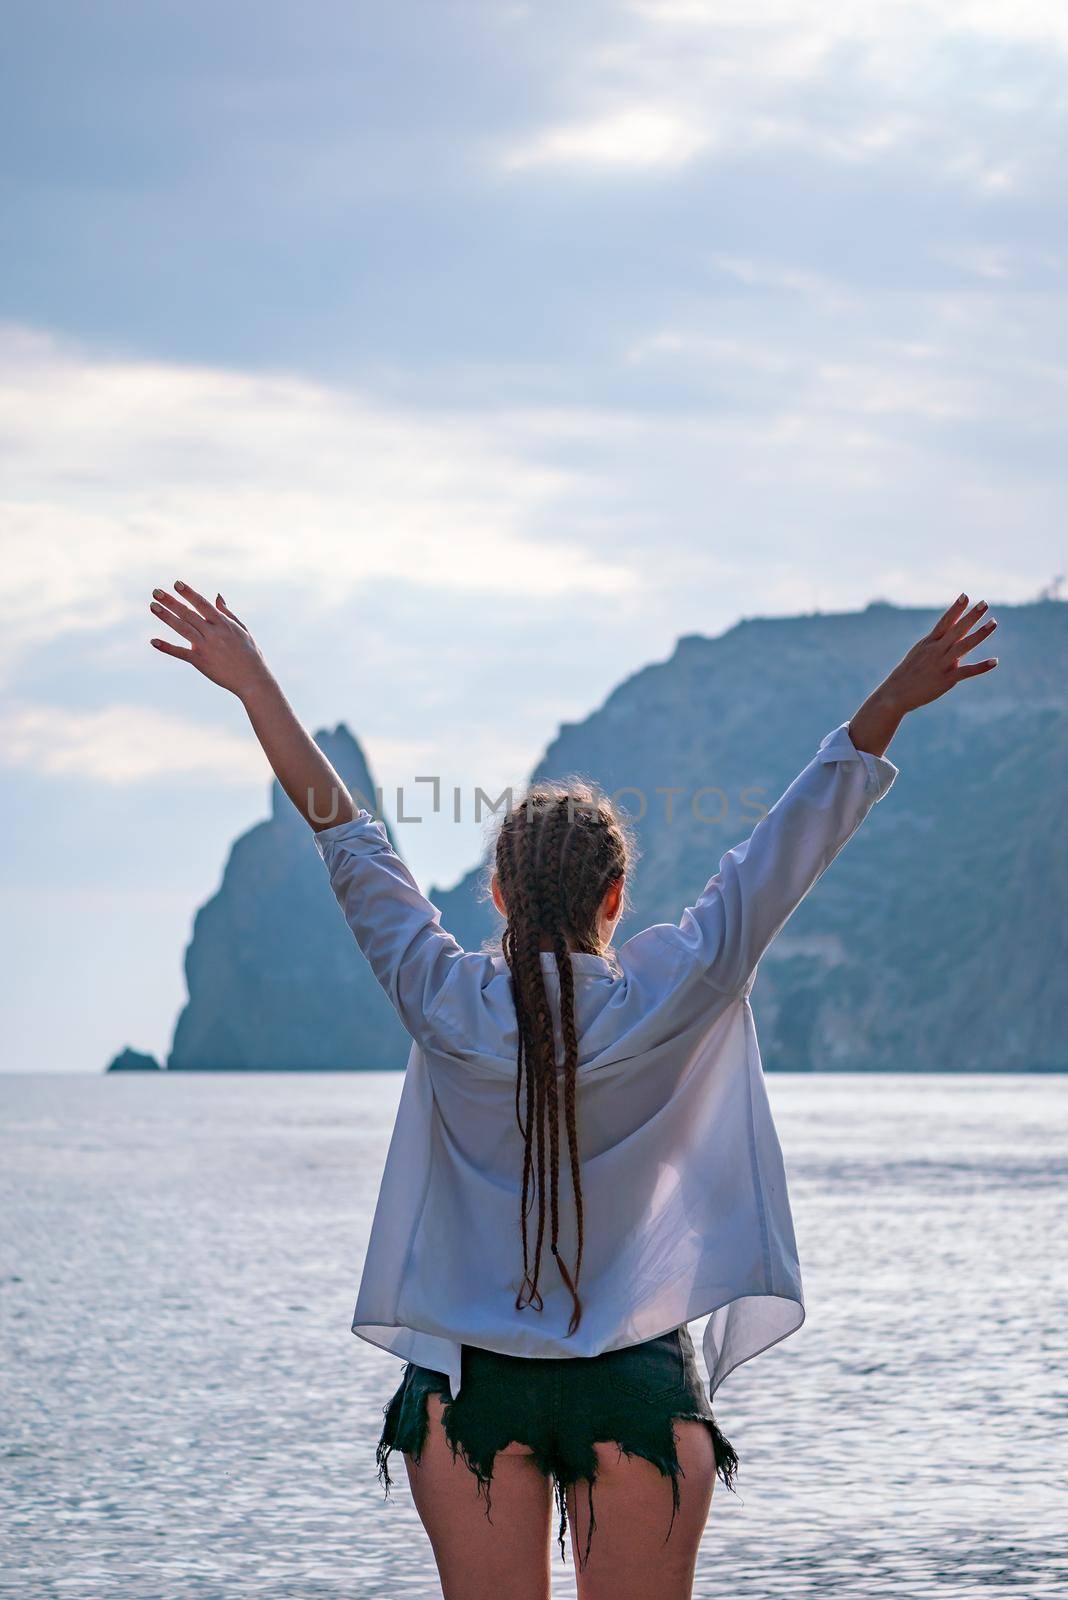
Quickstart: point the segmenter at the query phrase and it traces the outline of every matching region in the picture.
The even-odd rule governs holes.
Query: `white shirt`
[[[504,957],[461,949],[368,812],[315,836],[350,928],[413,1039],[355,1308],[353,1333],[406,1359],[449,1375],[454,1397],[460,1390],[462,1343],[529,1357],[587,1356],[650,1339],[711,1312],[702,1341],[712,1394],[732,1369],[796,1331],[804,1321],[804,1299],[782,1155],[769,1106],[749,995],[760,958],[778,931],[898,774],[892,761],[855,750],[845,722],[824,737],[818,752],[745,841],[722,856],[718,870],[678,923],[651,926],[622,943],[617,960],[574,953],[579,1062],[577,1107],[585,1220],[581,1325],[566,1338],[572,1302],[549,1252],[543,1256],[540,1285],[545,1309],[515,1308],[522,1269],[519,1211],[523,1147],[515,1116],[516,1018]],[[560,1163],[560,1250],[573,1262],[576,1242],[568,1162]],[[552,954],[542,956],[551,1006],[559,1028],[559,986]]]

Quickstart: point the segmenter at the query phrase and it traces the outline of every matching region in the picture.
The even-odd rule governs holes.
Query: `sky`
[[[267,813],[267,772],[238,701],[151,649],[150,588],[181,578],[226,600],[250,626],[298,712],[313,727],[349,722],[386,794],[430,772],[465,789],[521,783],[561,723],[585,717],[623,677],[670,654],[680,634],[718,634],[744,616],[859,609],[872,598],[943,607],[963,588],[994,603],[1026,601],[1065,571],[1068,12],[1051,1],[827,4],[808,0],[577,0],[206,5],[202,0],[8,0],[0,75],[0,528],[4,1037],[7,1070],[99,1071],[122,1044],[164,1052],[184,993],[181,962],[194,910],[217,886],[231,839]],[[404,824],[399,842],[422,883],[449,885],[477,858],[481,833],[473,821]]]

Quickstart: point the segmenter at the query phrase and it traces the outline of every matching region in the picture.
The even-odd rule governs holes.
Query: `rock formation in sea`
[[[150,1071],[162,1071],[161,1064],[153,1055],[137,1051],[127,1046],[113,1058],[106,1069],[107,1072]]]
[[[797,1069],[1035,1069],[1068,1067],[1068,987],[1063,978],[1068,920],[1068,849],[1059,809],[1068,787],[1068,604],[1051,601],[997,607],[999,668],[908,718],[889,749],[901,775],[764,955],[752,994],[766,1067]],[[636,672],[584,720],[561,727],[533,776],[589,775],[632,810],[646,808],[636,828],[641,853],[620,941],[650,921],[673,921],[811,756],[823,735],[848,717],[937,614],[875,601],[862,612],[745,619],[718,637],[684,636],[669,659]],[[169,1064],[173,1068],[335,1068],[403,1065],[407,1039],[344,925],[308,829],[276,787],[272,817],[236,841],[218,894],[198,913],[186,963],[190,1000],[179,1020]],[[477,948],[498,920],[479,892],[478,866],[453,888],[428,890],[446,925],[468,948]],[[343,725],[319,740],[349,784],[366,797],[375,792],[359,745]]]

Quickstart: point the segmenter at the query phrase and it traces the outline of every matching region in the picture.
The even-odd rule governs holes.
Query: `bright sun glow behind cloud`
[[[529,143],[522,144],[504,154],[503,165],[512,170],[543,166],[589,165],[602,168],[669,168],[683,165],[709,144],[709,131],[669,110],[632,106],[594,121],[548,129]]]

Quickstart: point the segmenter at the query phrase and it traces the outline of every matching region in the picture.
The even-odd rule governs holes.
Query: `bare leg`
[[[664,1600],[690,1600],[699,1543],[709,1514],[715,1480],[715,1458],[711,1434],[705,1423],[678,1419],[674,1425],[679,1464],[686,1476],[679,1478],[680,1503],[669,1538],[665,1541],[672,1511],[672,1482],[646,1459],[621,1454],[616,1444],[597,1444],[598,1471],[594,1487],[595,1528],[588,1562],[583,1570],[578,1563],[585,1550],[589,1524],[587,1485],[581,1482],[568,1493],[568,1505],[579,1600]]]
[[[429,1433],[418,1463],[404,1457],[415,1505],[432,1544],[445,1600],[549,1600],[552,1481],[538,1470],[527,1447],[514,1442],[496,1455],[493,1468],[491,1520],[487,1518],[485,1497],[478,1495],[477,1479],[459,1456],[454,1459],[442,1426],[442,1400],[434,1394],[428,1398]]]

